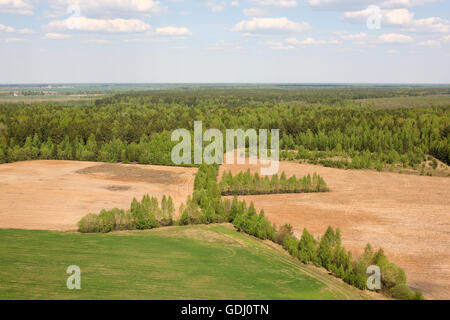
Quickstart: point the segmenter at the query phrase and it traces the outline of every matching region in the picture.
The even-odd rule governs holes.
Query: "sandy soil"
[[[189,168],[143,165],[106,164],[94,162],[66,161],[50,161],[28,161],[0,165],[0,228],[42,229],[53,230],[67,230],[76,229],[76,225],[80,218],[89,212],[98,213],[102,208],[109,209],[115,207],[126,209],[130,204],[133,197],[140,199],[145,193],[161,199],[164,194],[172,196],[177,212],[180,204],[186,200],[187,196],[193,192],[193,184],[197,168]]]
[[[288,177],[294,174],[299,177],[309,173],[318,172],[325,180],[331,189],[329,193],[292,194],[249,196],[240,197],[248,201],[253,201],[257,209],[263,208],[268,219],[278,225],[290,223],[298,235],[305,227],[315,235],[323,234],[328,226],[341,228],[344,246],[358,253],[368,243],[377,248],[382,247],[389,258],[406,270],[409,286],[422,290],[427,299],[450,299],[450,178],[418,176],[363,170],[345,170],[288,162],[280,162],[280,175],[283,170]],[[234,174],[249,167],[253,173],[258,171],[256,165],[222,165],[219,172],[220,178],[224,170],[231,170]]]

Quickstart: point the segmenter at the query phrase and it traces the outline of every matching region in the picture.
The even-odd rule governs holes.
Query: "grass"
[[[356,299],[366,297],[363,292],[355,289],[313,267],[303,265],[272,244],[236,232],[228,224],[220,225],[176,227],[161,228],[145,231],[132,231],[107,234],[82,234],[71,232],[37,231],[10,229],[0,229],[0,299]],[[81,290],[70,290],[66,289],[67,267],[74,264],[81,268]]]

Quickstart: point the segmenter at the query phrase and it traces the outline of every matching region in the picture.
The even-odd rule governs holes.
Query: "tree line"
[[[175,212],[173,201],[171,197],[163,196],[159,205],[157,198],[144,195],[141,201],[133,199],[129,210],[115,208],[108,210],[103,209],[99,214],[90,213],[83,217],[78,223],[78,230],[83,233],[95,233],[100,232],[105,233],[120,230],[140,230],[156,228],[162,226],[169,226],[174,224],[173,216]]]
[[[379,266],[381,273],[381,291],[397,299],[412,300],[423,300],[424,298],[420,291],[412,291],[406,284],[406,274],[400,267],[389,261],[381,248],[375,252],[369,243],[362,254],[355,258],[352,255],[351,251],[347,251],[341,244],[341,237],[340,230],[329,227],[321,238],[315,239],[305,228],[300,239],[294,238],[291,225],[284,225],[277,235],[276,241],[281,244],[293,257],[297,258],[304,263],[311,263],[317,266],[323,267],[335,276],[344,280],[345,282],[363,290],[366,288],[367,276],[367,268],[372,265]]]
[[[219,183],[219,187],[222,195],[252,195],[267,194],[290,193],[321,192],[330,191],[326,183],[322,177],[315,172],[312,177],[309,173],[302,178],[298,178],[294,175],[287,179],[285,172],[283,171],[280,177],[276,174],[269,178],[268,176],[262,177],[257,173],[252,175],[249,169],[245,172],[240,172],[234,176],[232,175],[231,170],[223,173],[221,181]]]
[[[248,207],[245,201],[239,201],[236,195],[231,202],[229,199],[222,199],[219,184],[217,180],[219,166],[202,164],[198,169],[194,183],[194,195],[188,197],[186,203],[179,206],[179,220],[172,219],[174,210],[170,197],[162,200],[160,208],[156,198],[145,196],[140,203],[134,199],[129,210],[125,211],[117,209],[103,210],[98,215],[89,214],[81,219],[78,225],[80,232],[109,232],[115,230],[149,229],[167,225],[179,225],[202,224],[229,222],[233,224],[237,231],[244,232],[263,240],[270,240],[281,245],[294,257],[304,263],[311,263],[325,268],[335,276],[341,278],[347,283],[363,290],[366,288],[366,270],[369,265],[376,265],[380,267],[382,274],[383,292],[395,298],[402,299],[424,299],[419,291],[413,292],[406,284],[406,276],[403,270],[388,260],[381,249],[374,253],[370,245],[366,246],[364,253],[355,259],[341,244],[341,236],[338,228],[335,232],[330,226],[323,236],[316,239],[305,229],[300,240],[295,238],[290,225],[282,225],[279,229],[266,218],[262,209],[258,214],[252,201]]]

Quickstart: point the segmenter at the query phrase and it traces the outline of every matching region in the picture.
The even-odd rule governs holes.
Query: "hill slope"
[[[7,245],[0,246],[0,299],[192,299],[357,299],[369,297],[368,293],[359,291],[312,267],[303,265],[272,244],[236,232],[228,225],[211,225],[205,226],[170,227],[136,232],[121,232],[109,234],[81,234],[69,232],[39,231],[8,229],[0,229],[0,242]],[[68,265],[78,265],[81,269],[81,290],[67,290],[66,285]]]

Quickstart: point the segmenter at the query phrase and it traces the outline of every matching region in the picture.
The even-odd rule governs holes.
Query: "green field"
[[[275,245],[234,231],[231,226],[223,225],[171,227],[142,231],[119,232],[108,234],[81,234],[73,232],[35,231],[10,229],[0,229],[0,299],[354,299],[367,298],[365,293],[353,288],[315,268],[301,264]],[[68,265],[78,265],[81,269],[81,290],[68,290],[66,286]]]

